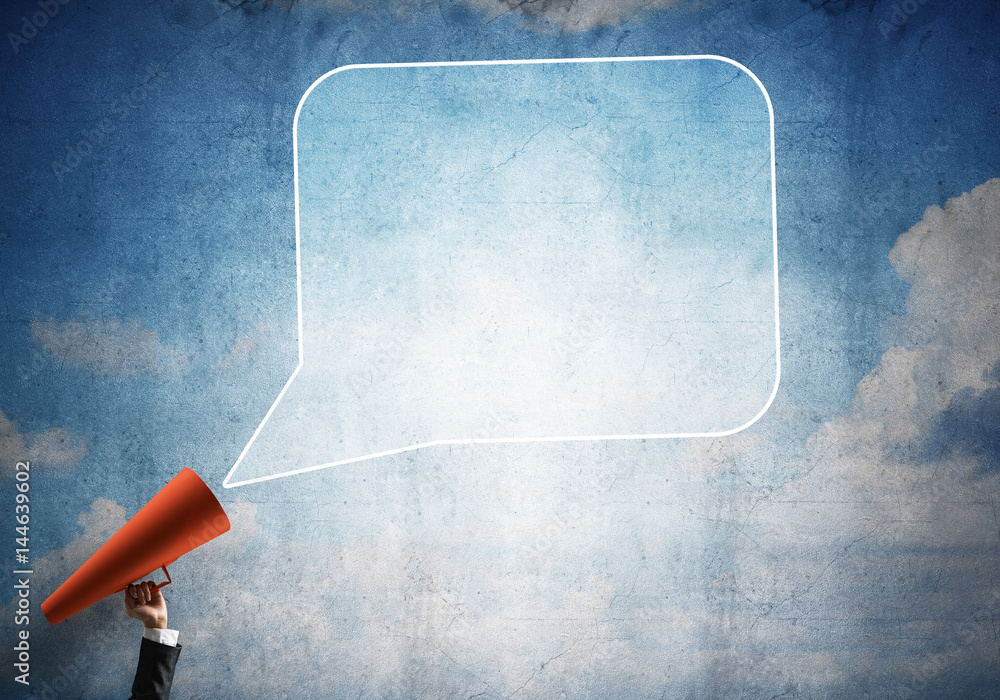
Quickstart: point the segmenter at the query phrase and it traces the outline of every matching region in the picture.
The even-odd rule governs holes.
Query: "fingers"
[[[152,580],[143,582],[139,585],[133,584],[129,584],[126,590],[131,599],[132,604],[136,606],[144,605],[152,601],[154,595],[158,593],[157,589],[153,588],[154,584]]]

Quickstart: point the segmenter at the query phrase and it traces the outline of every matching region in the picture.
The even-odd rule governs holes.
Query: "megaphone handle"
[[[167,581],[162,583],[158,583],[151,587],[151,592],[158,590],[166,586],[172,582],[171,578],[167,569],[166,564],[160,567],[164,573],[167,577]]]

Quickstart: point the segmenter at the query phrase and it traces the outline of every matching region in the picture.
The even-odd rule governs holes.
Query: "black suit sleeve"
[[[175,668],[182,646],[169,646],[143,638],[141,644],[138,665],[132,688],[132,694],[129,700],[168,700]]]

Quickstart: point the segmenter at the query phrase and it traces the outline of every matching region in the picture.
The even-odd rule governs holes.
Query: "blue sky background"
[[[182,466],[192,466],[216,489],[234,523],[233,532],[178,561],[167,599],[184,648],[174,690],[177,697],[707,697],[995,697],[997,684],[997,569],[998,215],[998,21],[994,2],[533,2],[156,2],[88,4],[69,0],[32,37],[0,49],[2,129],[0,405],[5,494],[12,493],[12,463],[28,456],[34,467],[31,541],[36,605]],[[756,426],[728,439],[436,448],[226,491],[220,483],[296,363],[291,119],[311,82],[335,67],[357,63],[698,54],[724,55],[752,69],[771,94],[775,115],[783,379],[775,404]],[[34,692],[66,675],[68,659],[88,671],[61,690],[62,697],[127,697],[140,632],[111,599],[53,629],[37,611],[31,623]],[[39,5],[14,1],[0,10],[0,30],[17,34]]]

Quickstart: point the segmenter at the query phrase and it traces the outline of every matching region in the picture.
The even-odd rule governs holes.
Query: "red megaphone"
[[[165,486],[40,606],[49,623],[57,624],[107,596],[124,590],[129,583],[139,580],[160,567],[167,576],[167,581],[156,585],[157,590],[171,582],[166,567],[184,554],[229,530],[230,522],[217,498],[192,469],[185,468]]]

